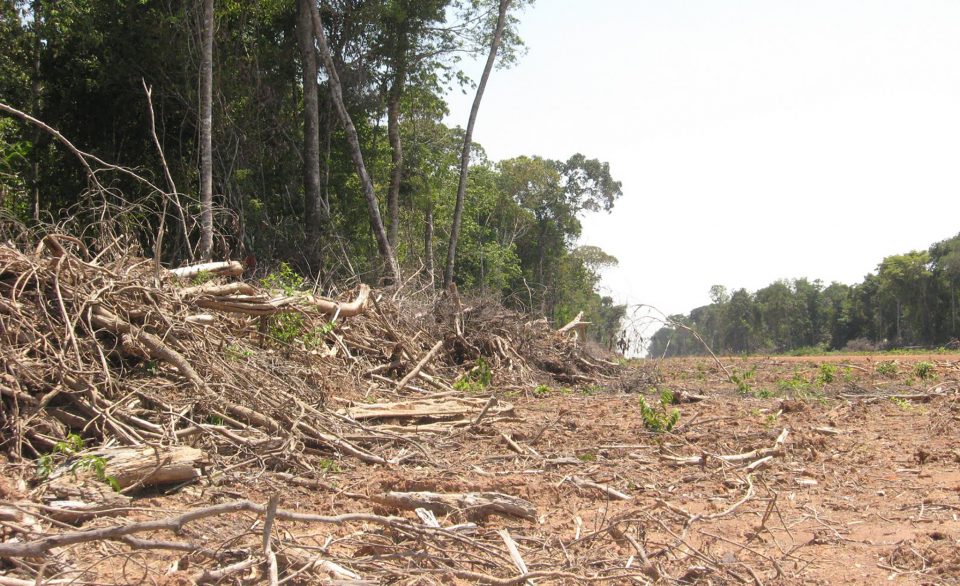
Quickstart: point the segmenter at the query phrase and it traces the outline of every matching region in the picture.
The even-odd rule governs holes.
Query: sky
[[[708,302],[712,284],[755,291],[776,280],[805,277],[852,284],[860,281],[886,256],[923,248],[960,232],[960,1],[944,0],[540,0],[520,13],[520,34],[529,50],[511,70],[494,70],[482,100],[474,135],[492,161],[532,154],[563,160],[578,152],[610,163],[613,177],[623,183],[623,194],[611,213],[585,216],[581,244],[597,245],[619,259],[619,266],[604,273],[602,289],[620,303],[653,305],[666,314],[685,313]],[[465,126],[474,94],[451,93],[447,124]],[[478,80],[482,62],[465,66]]]

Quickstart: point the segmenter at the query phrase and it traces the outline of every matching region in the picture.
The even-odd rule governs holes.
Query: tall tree
[[[203,0],[202,7],[200,82],[200,157],[201,161],[200,178],[200,197],[201,231],[199,255],[202,260],[210,260],[213,246],[213,186],[212,173],[213,169],[212,146],[212,111],[214,13],[213,0]]]
[[[393,248],[390,243],[384,227],[372,181],[365,165],[356,128],[344,103],[342,87],[327,41],[325,32],[315,0],[310,0],[310,7],[314,32],[329,80],[330,93],[341,122],[344,127],[350,154],[360,180],[363,193],[367,204],[370,223],[381,257],[386,264],[390,279],[395,283],[400,283],[400,268]]]
[[[499,8],[494,32],[485,66],[478,85],[465,132],[460,164],[460,174],[456,197],[456,201],[447,254],[443,285],[446,290],[453,281],[456,253],[462,219],[468,172],[473,132],[482,97],[500,46],[507,17],[507,13],[511,0],[499,0]]]
[[[316,256],[320,247],[321,226],[324,213],[320,191],[321,180],[320,171],[319,105],[318,88],[318,65],[310,5],[316,0],[298,0],[297,31],[298,43],[300,48],[303,89],[303,175],[304,201],[304,218],[311,249],[310,260],[312,265],[318,262]]]

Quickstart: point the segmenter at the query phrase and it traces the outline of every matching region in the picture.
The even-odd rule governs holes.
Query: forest
[[[69,225],[72,233],[95,234],[105,207],[122,223],[131,248],[170,267],[207,259],[243,259],[250,277],[262,277],[287,265],[326,292],[340,291],[360,281],[376,285],[403,283],[444,290],[453,281],[463,293],[490,297],[558,324],[584,310],[591,336],[609,348],[617,337],[625,309],[597,291],[601,271],[618,260],[596,247],[579,245],[582,214],[609,212],[622,192],[607,163],[576,153],[558,161],[531,154],[493,162],[471,138],[474,125],[483,121],[481,95],[487,82],[523,57],[524,45],[516,29],[528,0],[352,0],[280,2],[180,1],[3,0],[0,10],[0,219],[26,226]],[[453,127],[443,123],[451,91],[475,94],[471,118]],[[482,77],[472,80],[462,66],[472,60],[487,60]]]
[[[729,354],[781,353],[834,350],[867,351],[916,347],[931,348],[946,346],[956,347],[960,331],[958,315],[958,293],[960,289],[960,238],[960,234],[931,245],[929,249],[885,257],[860,283],[849,285],[834,282],[825,287],[822,281],[805,278],[778,281],[752,293],[742,288],[729,292],[724,286],[716,285],[710,289],[711,304],[693,310],[687,315],[670,315],[666,325],[652,336],[648,349],[651,357],[707,354],[704,342],[715,352]],[[697,332],[703,340],[697,340],[690,330]]]

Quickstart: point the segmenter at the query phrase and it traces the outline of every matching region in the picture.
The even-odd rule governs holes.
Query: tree
[[[298,0],[297,27],[298,44],[300,49],[303,89],[303,175],[304,201],[304,220],[314,254],[319,250],[320,227],[324,213],[320,190],[321,179],[320,174],[319,100],[318,93],[318,67],[311,12],[311,4],[316,0]],[[311,258],[312,264],[316,264],[317,258]]]
[[[381,256],[386,265],[390,280],[395,283],[400,283],[400,268],[393,248],[390,243],[383,224],[379,209],[379,205],[370,176],[367,171],[360,145],[357,131],[343,101],[343,92],[327,41],[317,5],[311,0],[310,7],[314,32],[328,76],[331,96],[344,129],[351,156],[361,183],[363,194],[367,204],[371,228]]]
[[[213,68],[214,10],[213,0],[202,0],[202,9],[201,60],[200,71],[200,195],[201,233],[199,247],[199,257],[203,260],[210,260],[213,246],[213,186],[212,173],[213,169],[212,138]]]
[[[500,46],[511,0],[499,0],[499,8],[490,49],[471,109],[464,137],[460,166],[460,174],[456,197],[456,201],[448,247],[443,283],[444,289],[448,288],[453,281],[457,246],[460,232],[467,181],[473,132],[482,97]]]
[[[897,343],[915,343],[924,339],[929,339],[928,293],[932,274],[929,269],[930,256],[926,251],[912,251],[906,254],[887,257],[877,266],[881,297],[896,304],[895,331]]]

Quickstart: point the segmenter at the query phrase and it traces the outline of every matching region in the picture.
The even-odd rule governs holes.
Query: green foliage
[[[819,368],[819,372],[817,376],[817,380],[820,386],[822,386],[833,383],[836,377],[837,369],[835,365],[828,363],[822,363]]]
[[[730,378],[734,384],[738,393],[742,395],[746,395],[751,394],[752,388],[750,381],[754,376],[756,371],[756,367],[753,367],[745,371],[741,371],[735,368],[731,371]]]
[[[812,387],[811,383],[805,379],[799,371],[795,371],[790,379],[782,380],[778,381],[777,386],[780,391],[794,395],[805,393],[809,391]]]
[[[209,271],[201,270],[190,281],[191,285],[197,286],[202,285],[210,281],[214,278],[214,274]]]
[[[269,336],[275,340],[284,344],[290,345],[303,335],[306,331],[306,320],[302,314],[290,312],[282,312],[271,317],[269,329]]]
[[[641,395],[638,399],[641,415],[645,429],[654,433],[670,432],[680,420],[680,412],[677,408],[671,409],[668,408],[674,403],[674,396],[672,392],[665,389],[660,392],[658,404],[652,407],[647,403],[645,398]]]
[[[264,288],[269,289],[282,291],[285,295],[290,296],[294,295],[299,291],[303,284],[303,277],[293,270],[291,266],[285,262],[281,262],[276,270],[265,277],[261,280],[261,284]]]
[[[898,369],[896,363],[893,361],[882,361],[877,364],[875,368],[876,372],[882,376],[890,378],[895,377],[898,373]]]
[[[918,378],[924,381],[934,379],[936,378],[935,366],[931,363],[926,361],[922,361],[915,364],[913,371]]]
[[[251,357],[256,353],[252,350],[237,344],[230,344],[224,348],[225,357],[229,360],[234,361],[239,361]]]
[[[342,473],[342,470],[337,462],[330,459],[324,458],[319,461],[318,467],[320,471],[326,474],[338,474]]]
[[[453,388],[468,393],[479,393],[486,389],[492,382],[492,372],[488,364],[482,357],[478,357],[473,367],[453,384]]]
[[[902,398],[895,396],[891,396],[890,401],[902,410],[907,411],[912,411],[914,408],[912,404],[908,401]]]
[[[70,434],[63,440],[55,443],[51,453],[43,455],[37,460],[36,478],[43,480],[47,478],[60,463],[67,463],[69,472],[75,476],[80,471],[92,471],[98,480],[107,484],[118,493],[121,488],[116,478],[106,473],[107,462],[105,458],[93,455],[78,455],[85,447],[85,441],[78,434]]]
[[[698,332],[714,352],[730,354],[749,353],[771,353],[801,355],[817,355],[832,351],[859,351],[894,350],[906,347],[938,347],[960,337],[960,239],[959,235],[934,244],[926,251],[914,251],[884,258],[860,283],[849,285],[834,283],[826,285],[818,280],[798,279],[777,281],[752,293],[742,289],[728,293],[725,287],[715,286],[710,292],[712,303],[692,310],[688,315],[671,316],[671,321],[682,323]],[[654,334],[648,347],[649,357],[705,354],[704,348],[682,328],[667,325]]]
[[[533,391],[533,395],[538,398],[544,398],[549,397],[552,393],[552,389],[548,385],[542,384],[538,384]]]

